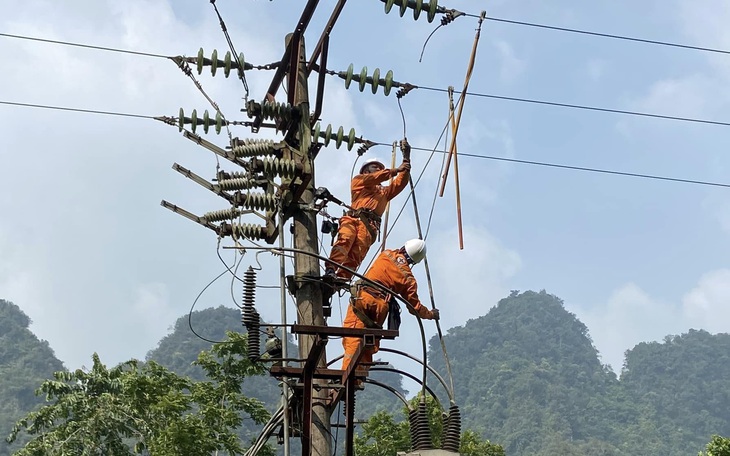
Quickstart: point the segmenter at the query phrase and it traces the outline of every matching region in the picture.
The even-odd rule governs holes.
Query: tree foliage
[[[397,421],[393,415],[384,411],[379,411],[364,424],[360,433],[356,436],[354,441],[355,453],[359,456],[394,456],[400,451],[407,451],[411,448],[410,427],[408,420]],[[459,452],[462,456],[505,456],[503,448],[483,439],[475,432],[468,430],[461,434],[461,444]],[[426,407],[432,439],[433,447],[438,448],[442,447],[443,427],[443,414],[436,401],[429,396],[426,400]],[[416,397],[409,402],[412,409],[417,408],[421,398]],[[408,409],[404,408],[404,412],[407,417]]]
[[[707,444],[705,452],[700,452],[697,456],[730,456],[730,439],[722,437],[717,435],[713,435],[711,441]]]
[[[56,372],[63,369],[63,364],[56,357],[46,341],[39,340],[29,329],[32,320],[15,304],[0,299],[0,435],[6,435],[11,432],[14,423],[21,417],[40,406],[43,401],[34,394],[36,386]],[[6,456],[24,444],[24,439],[11,445],[0,439],[0,456]]]
[[[214,345],[210,351],[202,352],[195,363],[205,371],[208,381],[195,381],[172,372],[155,362],[140,363],[132,359],[109,370],[94,353],[90,371],[56,372],[53,379],[44,382],[38,390],[52,403],[30,414],[18,422],[8,440],[14,440],[24,431],[34,437],[16,454],[20,456],[112,454],[116,456],[138,454],[207,456],[219,451],[231,455],[242,454],[243,449],[236,431],[246,417],[260,424],[269,417],[261,402],[241,394],[241,385],[248,376],[262,374],[263,366],[252,364],[245,356],[246,337],[230,332],[227,341]]]

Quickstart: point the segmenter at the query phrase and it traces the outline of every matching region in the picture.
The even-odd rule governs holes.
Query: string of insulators
[[[266,178],[282,177],[290,179],[296,177],[297,167],[297,163],[293,160],[274,157],[267,157],[255,161],[254,169],[261,172]]]
[[[241,215],[241,211],[234,208],[225,209],[216,211],[212,211],[204,214],[203,217],[205,219],[209,222],[215,222],[235,219]]]
[[[438,0],[432,0],[428,1],[420,0],[382,0],[385,4],[385,13],[388,14],[395,5],[399,6],[399,14],[402,18],[410,7],[413,11],[414,20],[418,20],[422,12],[426,11],[428,23],[433,22],[437,13],[443,13],[446,9],[438,6]]]
[[[381,73],[379,68],[375,69],[372,75],[368,75],[368,71],[367,67],[363,67],[359,74],[355,73],[353,64],[350,64],[346,72],[341,71],[336,73],[337,76],[345,80],[345,86],[348,90],[353,80],[358,83],[359,92],[364,92],[366,85],[370,84],[372,93],[376,94],[379,86],[384,88],[384,95],[388,97],[393,87],[401,87],[403,83],[393,80],[393,70],[388,70],[384,78],[380,77]]]
[[[416,409],[409,411],[409,424],[412,450],[416,451],[433,449],[430,427],[429,428],[428,416],[425,402],[421,402]]]
[[[442,443],[442,449],[458,453],[461,442],[461,416],[460,411],[457,405],[452,405],[444,421]]]
[[[354,144],[363,142],[363,139],[357,138],[354,128],[350,129],[346,137],[345,138],[344,129],[341,125],[334,136],[335,142],[335,147],[339,149],[346,138],[347,144],[347,149],[352,151]],[[333,134],[332,131],[333,127],[330,123],[326,126],[325,131],[321,131],[321,126],[319,122],[317,122],[313,130],[313,140],[318,141],[319,137],[323,139],[324,146],[327,147],[333,138]]]
[[[241,224],[237,223],[232,223],[230,227],[232,234],[236,237],[238,237],[251,239],[266,240],[266,228],[265,226],[246,223]]]
[[[253,179],[242,177],[237,178],[233,178],[229,179],[219,180],[217,184],[220,189],[228,191],[242,190],[246,190],[260,186],[259,182]]]
[[[232,151],[237,157],[252,157],[260,155],[272,155],[275,151],[275,145],[274,140],[254,138],[244,138],[246,139],[233,138]]]
[[[271,119],[277,121],[289,122],[298,111],[296,108],[287,103],[283,103],[272,101],[265,101],[261,103],[250,100],[247,104],[246,111],[249,118],[260,116],[264,119]]]
[[[257,360],[260,355],[260,316],[254,308],[256,280],[256,273],[250,265],[248,269],[245,273],[243,280],[242,323],[247,329],[248,335],[247,342],[247,355],[250,360]]]
[[[215,127],[216,134],[220,134],[222,127],[230,123],[224,119],[220,112],[216,112],[215,118],[211,119],[208,109],[204,111],[202,119],[197,116],[197,112],[194,108],[189,118],[185,117],[183,108],[180,108],[177,125],[181,133],[185,124],[190,124],[193,132],[195,133],[198,126],[202,125],[204,132],[207,134],[211,126]]]
[[[201,47],[198,52],[197,57],[188,57],[184,59],[188,62],[195,64],[197,68],[197,74],[201,74],[204,66],[211,66],[211,76],[216,76],[218,68],[223,68],[225,77],[228,78],[232,69],[240,69],[239,61],[243,66],[245,70],[249,70],[254,68],[252,64],[245,62],[243,53],[239,53],[238,60],[232,56],[231,52],[227,51],[223,60],[218,59],[218,52],[214,48],[210,59],[205,58],[203,48]]]
[[[274,194],[249,192],[251,193],[241,193],[238,198],[235,199],[235,204],[244,207],[257,210],[265,210],[274,211],[277,207],[277,200]]]

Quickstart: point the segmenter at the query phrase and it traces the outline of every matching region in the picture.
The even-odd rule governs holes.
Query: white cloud
[[[624,352],[641,342],[660,341],[667,335],[679,333],[687,329],[681,320],[681,312],[678,306],[658,301],[652,298],[637,285],[633,283],[628,283],[615,290],[605,303],[585,308],[571,309],[587,327],[596,347],[600,353],[603,363],[611,365],[615,372],[620,373],[624,359]]]
[[[506,41],[502,40],[498,40],[493,44],[497,51],[500,63],[500,70],[499,68],[500,79],[503,83],[510,84],[516,83],[524,73],[527,67],[527,61],[518,57],[517,56],[512,46]]]
[[[700,279],[696,287],[689,291],[682,299],[682,305],[683,313],[693,326],[713,332],[730,332],[730,294],[730,269],[723,269],[705,273]]]

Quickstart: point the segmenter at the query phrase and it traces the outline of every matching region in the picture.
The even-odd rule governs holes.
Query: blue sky
[[[0,105],[0,183],[0,297],[17,303],[34,321],[32,328],[71,369],[87,363],[94,350],[109,364],[144,355],[190,307],[197,293],[222,270],[213,234],[159,207],[162,198],[198,213],[223,208],[222,202],[169,168],[174,161],[208,178],[214,174],[215,159],[171,128],[151,120],[50,111]],[[466,249],[458,250],[452,179],[445,197],[437,200],[428,242],[437,306],[442,309],[445,329],[482,315],[510,290],[544,289],[558,296],[586,324],[604,362],[620,372],[624,351],[639,343],[698,328],[720,333],[730,331],[730,268],[727,261],[730,229],[730,190],[466,158],[460,161]],[[723,121],[730,121],[730,56],[600,38],[485,21],[470,91],[474,92]],[[728,183],[727,127],[634,117],[471,97],[466,102],[459,135],[459,152]],[[75,48],[0,37],[0,50],[6,62],[0,75],[0,101],[44,104],[157,116],[212,108],[174,64],[162,59]],[[19,5],[0,4],[0,32],[170,55],[227,50],[210,2],[183,0],[71,1],[29,0]],[[477,19],[461,18],[435,33],[420,64],[417,55],[435,24],[384,14],[382,2],[357,0],[346,7],[333,33],[328,67],[343,71],[350,65],[394,71],[396,80],[426,87],[462,86]],[[486,8],[489,16],[730,50],[730,7],[723,1],[567,2],[453,0],[443,5],[475,14]],[[281,57],[284,35],[294,27],[302,2],[218,1],[236,47],[254,64],[270,63]],[[404,131],[395,97],[344,89],[343,80],[328,78],[323,122],[355,128],[360,136],[383,143],[400,139]],[[433,148],[448,115],[446,94],[416,89],[403,99],[409,141],[417,147]],[[317,183],[345,199],[355,153],[330,148],[317,158]],[[241,117],[241,83],[204,72],[199,81],[230,118]],[[436,154],[417,189],[422,215],[429,213],[442,157]],[[231,305],[229,277],[215,284],[198,305]],[[323,0],[307,37],[310,51],[335,2]],[[417,235],[410,205],[391,238],[395,244]],[[247,74],[253,100],[262,98],[272,74],[255,70]],[[259,293],[260,312],[268,319],[278,319],[278,291]],[[277,282],[278,260],[265,259],[260,284]],[[429,152],[413,152],[415,172],[423,170]],[[402,336],[397,347],[417,353],[416,341]],[[376,147],[369,154],[388,159],[390,148]],[[423,299],[427,299],[423,269],[419,269]],[[236,129],[233,135],[251,138],[249,130]],[[331,343],[329,356],[338,356],[341,347]],[[241,267],[256,263],[249,252]],[[404,336],[416,329],[407,321]],[[223,145],[225,136],[207,138]]]

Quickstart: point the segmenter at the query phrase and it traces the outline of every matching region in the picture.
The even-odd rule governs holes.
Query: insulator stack
[[[205,110],[201,119],[197,115],[197,111],[194,109],[189,117],[185,117],[183,108],[180,108],[178,120],[177,124],[180,132],[181,132],[186,124],[190,124],[193,132],[195,133],[198,126],[202,126],[205,133],[207,134],[211,126],[215,127],[216,134],[220,134],[222,127],[228,123],[219,112],[216,111],[215,118],[211,118],[208,110]]]
[[[234,208],[219,210],[206,213],[202,216],[208,221],[213,222],[235,219],[241,215],[241,211]]]
[[[432,23],[437,13],[443,13],[446,9],[438,6],[438,0],[432,0],[428,1],[420,0],[382,0],[385,4],[385,10],[386,14],[390,13],[392,8],[397,5],[399,8],[399,14],[402,18],[410,7],[413,11],[413,16],[416,21],[419,18],[422,12],[426,12],[428,22]]]
[[[252,157],[260,155],[273,155],[275,151],[275,144],[273,140],[263,139],[254,139],[248,138],[244,139],[234,138],[232,149],[232,152],[238,157]]]
[[[268,178],[281,177],[290,179],[295,177],[297,172],[296,161],[288,159],[284,159],[269,157],[256,161],[256,165],[255,167],[257,171],[261,171],[264,176]]]
[[[246,111],[249,118],[252,118],[260,115],[264,119],[271,119],[271,120],[288,122],[292,119],[297,110],[288,103],[281,103],[273,101],[265,101],[260,103],[250,100],[247,105]]]
[[[240,177],[242,178],[235,178],[229,179],[219,180],[217,184],[220,189],[229,191],[240,190],[246,190],[260,186],[256,180],[247,178]]]
[[[453,452],[458,453],[461,442],[461,415],[458,406],[452,405],[449,410],[447,418],[445,420],[443,428],[442,449]]]
[[[245,224],[232,223],[231,228],[232,232],[235,237],[239,237],[253,239],[264,240],[266,237],[266,226],[244,223]]]
[[[327,147],[332,140],[334,136],[336,148],[340,148],[345,139],[347,143],[347,149],[351,150],[356,142],[362,142],[361,138],[357,138],[354,128],[351,128],[346,137],[344,133],[344,129],[341,125],[335,134],[332,133],[332,124],[327,124],[325,131],[321,131],[321,126],[318,121],[313,130],[313,137],[316,142],[319,138],[323,139],[324,146]]]
[[[215,76],[218,68],[223,68],[225,77],[228,78],[230,74],[231,69],[240,69],[239,62],[243,65],[245,71],[253,68],[253,65],[245,62],[243,53],[239,53],[238,62],[232,55],[230,51],[226,52],[223,60],[219,60],[217,50],[213,50],[210,59],[204,57],[204,52],[203,48],[200,48],[196,58],[191,57],[186,59],[188,62],[196,64],[198,74],[201,74],[204,66],[211,66],[211,75]]]
[[[369,84],[371,87],[372,94],[376,94],[379,86],[384,88],[384,95],[387,96],[390,94],[392,87],[399,87],[403,84],[393,80],[393,70],[388,70],[384,78],[380,78],[380,69],[376,68],[372,75],[368,75],[368,71],[367,67],[363,67],[359,74],[354,73],[354,69],[353,64],[350,64],[347,71],[343,72],[338,72],[337,76],[345,80],[345,86],[348,90],[352,81],[358,82],[360,92],[364,91],[365,87]]]
[[[256,273],[254,269],[250,265],[244,274],[243,283],[243,299],[242,304],[245,306],[254,306],[255,302],[256,277]]]
[[[264,210],[275,211],[277,207],[277,200],[275,195],[266,193],[242,193],[237,201],[235,201],[236,204],[247,208],[258,210]]]
[[[409,412],[409,420],[411,441],[412,449],[416,451],[433,449],[430,427],[429,426],[428,415],[425,402],[420,402],[418,408]]]
[[[247,330],[248,336],[247,355],[250,360],[257,360],[259,357],[261,352],[260,347],[260,316],[253,306],[242,306],[242,321]]]

